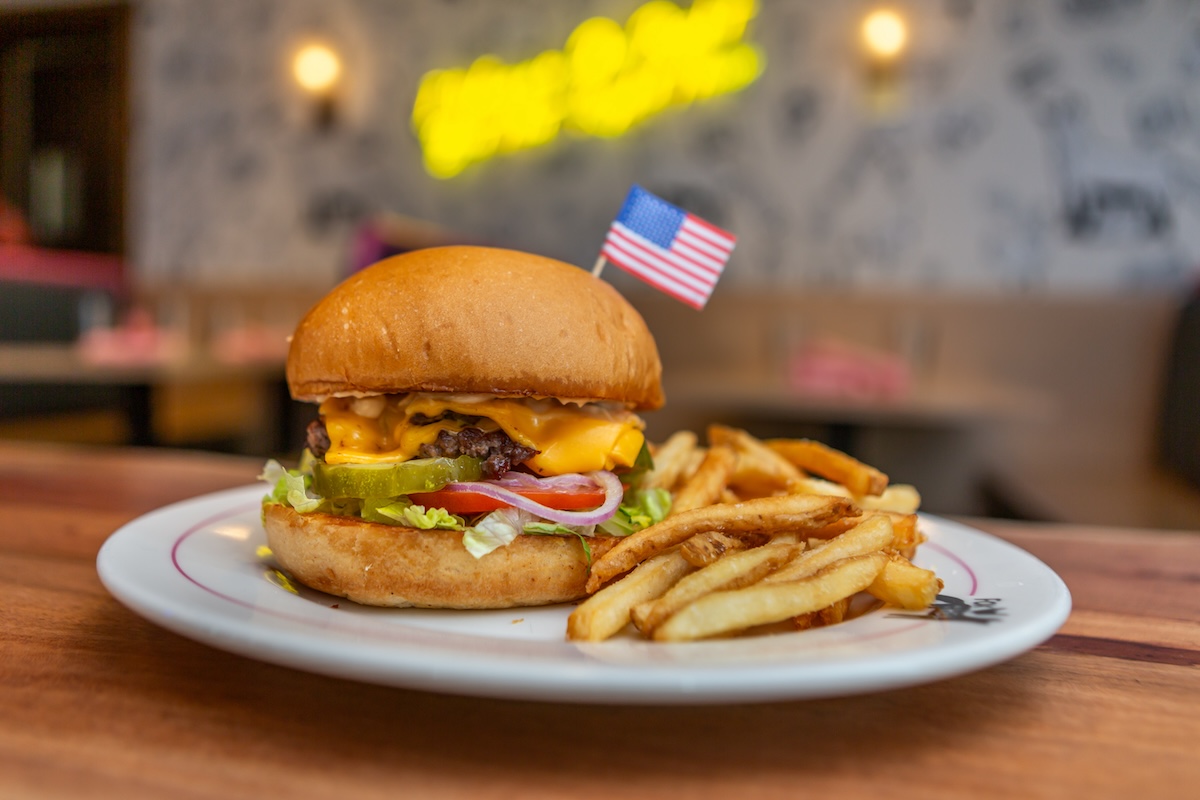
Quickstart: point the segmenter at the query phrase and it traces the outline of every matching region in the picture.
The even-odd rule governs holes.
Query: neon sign
[[[757,13],[757,0],[695,0],[687,11],[666,0],[652,0],[636,9],[624,26],[608,18],[593,17],[576,26],[562,50],[547,51],[520,63],[507,64],[491,54],[478,57],[469,67],[431,71],[422,78],[412,112],[412,126],[421,145],[425,167],[432,176],[444,179],[456,176],[473,163],[548,143],[565,132],[598,137],[618,137],[655,114],[744,89],[761,74],[765,60],[759,48],[745,40],[748,24]]]

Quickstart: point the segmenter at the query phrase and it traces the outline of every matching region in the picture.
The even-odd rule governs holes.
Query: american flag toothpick
[[[607,261],[698,310],[704,307],[732,252],[736,241],[735,236],[634,185],[608,232],[593,274],[598,275]]]

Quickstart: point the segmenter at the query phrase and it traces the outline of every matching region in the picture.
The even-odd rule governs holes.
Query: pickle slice
[[[387,498],[419,492],[436,491],[451,482],[479,480],[482,476],[482,460],[466,456],[454,458],[438,458],[416,459],[396,464],[340,464],[330,465],[319,461],[312,464],[313,489],[324,498]]]

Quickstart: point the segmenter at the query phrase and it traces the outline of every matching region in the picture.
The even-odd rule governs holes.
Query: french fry
[[[924,537],[919,527],[920,494],[909,484],[890,484],[887,474],[831,447],[809,440],[759,440],[743,430],[712,424],[705,447],[692,432],[676,433],[654,450],[655,466],[642,485],[670,490],[674,505],[668,518],[624,539],[593,563],[586,587],[593,594],[568,619],[569,639],[597,641],[611,637],[631,621],[643,636],[659,641],[683,641],[731,634],[761,625],[789,620],[796,630],[837,624],[879,602],[908,609],[927,608],[943,585],[933,572],[917,567],[909,560]]]
[[[690,431],[680,431],[671,435],[654,454],[654,469],[647,474],[643,483],[644,489],[659,488],[671,491],[689,465],[692,454],[697,450],[698,435]]]
[[[865,520],[868,516],[885,516],[891,520],[893,529],[893,540],[890,548],[902,553],[912,550],[925,539],[919,528],[919,519],[917,513],[905,514],[887,511],[869,511],[860,516],[846,517],[832,522],[826,526],[808,532],[809,539],[832,539],[842,535]]]
[[[906,484],[895,484],[888,486],[879,496],[853,496],[856,503],[865,510],[885,511],[902,514],[911,514],[916,513],[920,506],[921,500],[919,492],[913,486]]]
[[[708,448],[699,446],[695,450],[690,453],[673,489],[677,488],[684,482],[690,479],[697,471],[707,455]]]
[[[943,587],[943,583],[932,571],[921,568],[899,555],[891,555],[880,573],[865,590],[887,604],[910,610],[919,610],[929,607]]]
[[[835,602],[826,608],[800,615],[793,618],[793,626],[798,630],[805,630],[815,627],[823,627],[840,623],[844,621],[849,610],[852,598],[846,597]]]
[[[615,635],[630,622],[630,612],[634,606],[656,598],[694,569],[677,551],[668,551],[643,562],[626,578],[607,587],[594,594],[581,604],[569,615],[567,623],[567,639],[577,641],[601,641]]]
[[[809,612],[792,617],[793,626],[796,630],[801,631],[808,630],[814,627],[819,627],[821,624],[818,612]]]
[[[808,532],[809,539],[824,540],[832,539],[842,535],[862,522],[866,518],[860,515],[841,518],[821,527]]]
[[[863,519],[853,528],[840,536],[826,541],[819,546],[805,551],[785,566],[764,578],[764,582],[773,583],[787,582],[806,578],[837,561],[881,551],[890,546],[894,538],[894,533],[890,518],[885,515],[873,515]]]
[[[847,499],[813,495],[788,495],[746,501],[735,504],[718,504],[674,513],[663,521],[628,536],[593,563],[586,586],[588,593],[594,592],[611,579],[628,571],[651,556],[680,544],[695,534],[708,531],[716,531],[735,536],[768,532],[795,532],[818,528],[841,517],[857,513],[856,509]]]
[[[806,476],[792,486],[792,491],[799,493],[820,494],[853,498],[854,496],[847,488],[838,483],[814,476]]]
[[[892,512],[902,514],[914,513],[919,509],[921,500],[919,493],[913,486],[906,484],[894,484],[887,487],[879,495],[857,495],[843,485],[825,479],[808,476],[795,483],[792,487],[792,491],[846,497],[851,499],[864,510]]]
[[[629,617],[634,626],[644,637],[647,636],[646,619],[654,604],[654,600],[648,600],[635,605],[630,610]]]
[[[851,456],[817,441],[804,439],[774,439],[766,442],[765,447],[782,456],[790,463],[804,471],[814,473],[844,486],[855,496],[880,495],[888,485],[888,476],[877,469],[861,462]]]
[[[686,641],[722,635],[784,620],[825,608],[837,601],[853,595],[869,586],[889,560],[881,552],[838,561],[806,579],[782,583],[758,583],[740,590],[718,591],[707,594],[681,609],[653,631],[653,638],[658,641]]]
[[[648,610],[639,614],[639,630],[648,634],[680,609],[698,598],[714,591],[736,589],[751,585],[793,558],[802,550],[804,546],[793,544],[773,544],[732,553],[701,569],[682,578],[659,598],[650,602]]]
[[[891,547],[901,553],[905,553],[914,549],[924,538],[918,527],[918,518],[915,513],[903,514],[892,512],[881,512],[886,514],[892,522],[893,532],[893,541]]]
[[[721,425],[711,425],[708,430],[709,441],[715,446],[722,445],[730,447],[738,454],[737,468],[730,482],[735,486],[755,496],[765,496],[780,490],[788,490],[791,485],[805,477],[798,468],[745,431]]]
[[[736,466],[737,457],[732,448],[718,445],[710,448],[695,473],[689,477],[673,498],[671,513],[673,515],[686,511],[711,505],[720,498]]]
[[[734,537],[715,531],[710,531],[693,535],[681,545],[680,550],[681,554],[689,563],[698,568],[707,566],[728,553],[746,549],[749,546],[766,543],[766,536],[762,542],[756,542],[749,537],[742,538]]]

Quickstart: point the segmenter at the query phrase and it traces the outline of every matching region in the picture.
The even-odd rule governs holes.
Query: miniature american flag
[[[634,184],[607,234],[601,255],[622,269],[696,309],[704,307],[732,252],[736,241],[735,236],[673,205]]]

